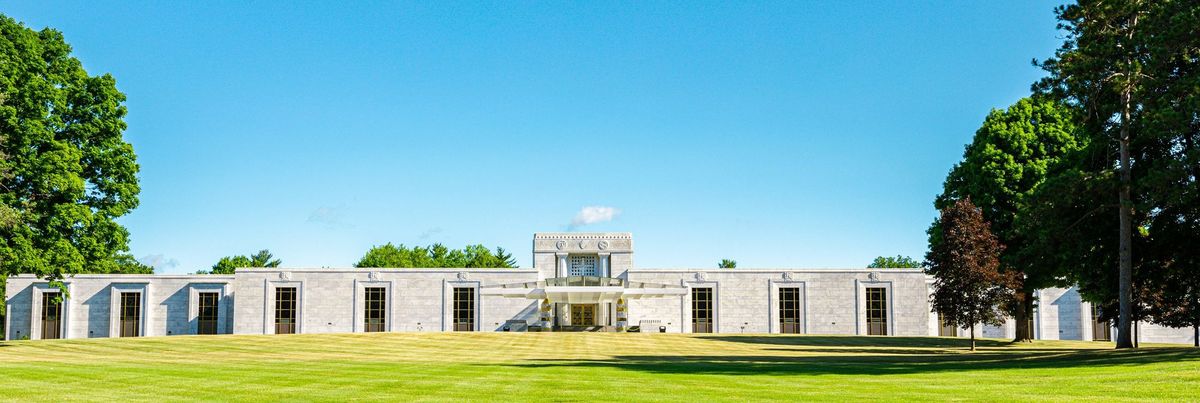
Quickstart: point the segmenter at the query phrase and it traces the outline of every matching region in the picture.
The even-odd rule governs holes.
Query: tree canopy
[[[125,129],[125,95],[116,89],[116,80],[109,74],[92,76],[85,71],[60,32],[49,28],[35,31],[0,13],[0,319],[4,313],[4,277],[24,273],[34,274],[61,288],[61,278],[74,273],[151,273],[152,269],[137,262],[128,252],[128,231],[115,221],[138,206],[138,166],[132,146],[122,137]]]
[[[280,259],[276,259],[268,250],[264,249],[252,255],[248,256],[243,255],[222,257],[209,271],[201,271],[197,274],[234,274],[237,268],[272,267],[277,267],[282,263]]]
[[[1031,338],[1025,318],[1032,314],[1034,290],[1060,284],[1061,273],[1056,266],[1037,264],[1034,258],[1050,252],[1037,249],[1038,244],[1029,243],[1015,224],[1024,212],[1035,189],[1045,181],[1051,170],[1072,153],[1080,149],[1085,141],[1079,134],[1077,113],[1070,107],[1049,97],[1027,97],[1004,109],[991,111],[964,152],[962,161],[955,165],[946,179],[943,192],[935,201],[935,207],[943,209],[968,196],[990,224],[990,229],[1006,248],[1001,257],[1001,270],[1019,273],[1014,303],[1004,308],[1017,319],[1016,340]],[[939,229],[930,229],[931,248],[939,242]]]
[[[734,260],[728,259],[722,259],[718,264],[718,268],[736,268],[737,264],[738,263]]]
[[[504,248],[498,247],[493,251],[479,244],[466,246],[462,249],[450,249],[442,244],[436,243],[426,247],[417,246],[409,247],[402,244],[398,245],[388,244],[373,247],[356,263],[354,267],[403,268],[516,268],[516,260]]]
[[[870,268],[918,268],[922,267],[922,263],[911,257],[907,256],[898,255],[893,257],[881,256],[876,257],[867,267]]]
[[[132,146],[124,140],[125,95],[116,89],[115,79],[110,75],[91,76],[85,71],[60,32],[49,28],[35,31],[8,17],[0,15],[0,102],[0,199],[0,274],[32,273],[51,280],[61,279],[64,274],[87,272],[118,272],[132,267],[122,264],[133,260],[128,255],[128,231],[115,221],[119,218],[138,206],[138,166]]]
[[[1166,278],[1182,279],[1200,275],[1184,245],[1196,245],[1200,209],[1197,179],[1200,160],[1200,5],[1195,1],[1084,0],[1057,9],[1060,29],[1065,32],[1064,42],[1051,59],[1038,63],[1049,75],[1034,85],[1034,90],[1067,103],[1081,112],[1081,127],[1089,143],[1058,173],[1051,186],[1045,186],[1039,198],[1044,204],[1029,227],[1043,228],[1035,242],[1060,246],[1047,263],[1069,267],[1068,278],[1077,282],[1085,299],[1106,306],[1116,306],[1119,313],[1117,347],[1132,347],[1131,324],[1156,297],[1151,294],[1164,290]]]

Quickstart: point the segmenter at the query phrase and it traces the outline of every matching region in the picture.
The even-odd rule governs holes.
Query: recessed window
[[[41,331],[41,339],[58,339],[62,337],[61,333],[62,325],[61,319],[62,315],[61,293],[57,292],[46,292],[42,294]]]
[[[692,333],[713,333],[713,288],[691,288],[692,296]]]
[[[866,289],[866,303],[867,307],[866,311],[867,335],[888,335],[887,302],[887,292],[886,288],[871,287]]]
[[[957,336],[955,326],[947,324],[942,313],[938,313],[939,331],[939,336],[946,337],[953,337]]]
[[[474,288],[466,287],[453,288],[453,315],[452,322],[454,331],[475,331],[475,297]]]
[[[386,328],[386,288],[382,287],[368,287],[364,289],[364,332],[383,332]]]
[[[802,333],[802,305],[800,297],[800,288],[796,287],[781,287],[779,290],[779,310],[780,332],[787,334],[797,334]]]
[[[120,298],[120,322],[119,337],[136,337],[141,336],[141,332],[142,308],[142,293],[138,292],[123,292],[119,294]]]
[[[1111,341],[1111,323],[1106,320],[1100,320],[1102,311],[1099,306],[1092,304],[1092,316],[1093,338],[1094,341]]]
[[[597,255],[569,255],[569,265],[568,276],[598,276],[597,263]]]
[[[205,335],[218,333],[219,294],[214,292],[202,292],[197,294],[198,298],[197,334]]]
[[[297,304],[297,288],[293,287],[279,287],[275,289],[275,334],[292,334],[296,333]]]

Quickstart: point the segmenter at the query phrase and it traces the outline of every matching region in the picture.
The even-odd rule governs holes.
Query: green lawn
[[[179,336],[146,338],[0,342],[0,400],[156,400],[203,399],[270,400],[547,400],[562,401],[611,400],[730,401],[761,400],[856,400],[860,397],[901,400],[1200,400],[1200,349],[1183,346],[1146,346],[1136,351],[1113,351],[1107,343],[1045,341],[1012,345],[997,340],[983,340],[980,352],[966,352],[961,339],[931,338],[810,336],[660,335],[586,333],[394,333],[272,336]]]

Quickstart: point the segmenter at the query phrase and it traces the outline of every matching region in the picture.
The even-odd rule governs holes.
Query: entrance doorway
[[[597,304],[571,304],[571,326],[596,326],[596,316]]]

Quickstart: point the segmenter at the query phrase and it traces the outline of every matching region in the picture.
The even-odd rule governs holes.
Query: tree
[[[1172,225],[1152,226],[1159,229],[1151,234],[1153,241],[1148,248],[1154,270],[1145,271],[1155,278],[1147,283],[1153,284],[1153,292],[1139,293],[1146,295],[1145,302],[1147,315],[1151,321],[1160,325],[1177,328],[1191,327],[1193,332],[1194,346],[1200,347],[1200,250],[1196,246],[1200,239],[1200,216],[1190,220],[1179,220],[1171,219]]]
[[[969,328],[971,333],[970,344],[972,352],[976,347],[974,329],[977,324],[1003,324],[1004,316],[1000,308],[1012,298],[1013,273],[999,271],[999,257],[1004,248],[991,232],[989,224],[984,221],[981,211],[968,198],[956,201],[942,210],[939,218],[940,242],[932,246],[926,257],[927,272],[934,277],[934,291],[930,297],[933,310],[941,314],[945,323],[961,328]]]
[[[1155,242],[1165,242],[1160,233],[1173,233],[1168,227],[1196,221],[1196,200],[1183,196],[1196,187],[1196,147],[1200,106],[1196,50],[1200,45],[1200,3],[1186,1],[1088,0],[1057,8],[1060,29],[1066,32],[1064,43],[1052,58],[1038,64],[1050,74],[1033,89],[1067,102],[1082,111],[1082,129],[1092,145],[1072,169],[1064,171],[1083,190],[1110,188],[1107,199],[1080,208],[1085,215],[1057,218],[1067,223],[1094,219],[1090,215],[1106,213],[1116,217],[1114,228],[1108,239],[1115,238],[1116,286],[1116,298],[1119,309],[1117,348],[1133,347],[1131,324],[1135,317],[1135,283],[1139,270],[1157,270],[1163,267],[1161,257],[1139,257],[1143,253],[1154,254]],[[1080,288],[1086,299],[1105,302],[1112,293],[1106,290]],[[1153,272],[1139,276],[1148,281],[1167,278]],[[1099,251],[1086,250],[1085,254],[1112,253],[1106,246]],[[1162,284],[1146,284],[1146,289],[1160,288]],[[1111,269],[1111,264],[1098,267]]]
[[[275,259],[269,250],[263,249],[252,255],[248,256],[243,255],[222,257],[209,271],[201,271],[197,274],[234,274],[237,268],[264,267],[277,267],[281,264],[281,260]]]
[[[1152,270],[1147,274],[1158,298],[1148,304],[1149,320],[1168,327],[1192,327],[1195,346],[1200,347],[1200,250],[1195,246],[1200,244],[1200,108],[1200,59],[1196,58],[1200,45],[1200,3],[1176,1],[1149,4],[1147,15],[1148,22],[1167,21],[1147,26],[1143,38],[1146,42],[1142,102],[1138,107],[1141,114],[1138,153],[1134,154],[1135,166],[1141,172],[1139,185],[1150,209],[1145,230],[1150,242],[1145,248]]]
[[[138,206],[138,167],[132,146],[124,140],[125,95],[118,91],[112,75],[91,76],[85,71],[60,32],[51,28],[35,31],[4,15],[0,15],[0,277],[25,273],[34,274],[61,288],[64,276],[84,272],[112,273],[141,268],[119,263],[133,260],[128,253],[128,231],[115,221]],[[0,286],[0,301],[5,300],[4,289]]]
[[[481,245],[469,245],[461,249],[450,249],[440,243],[436,243],[427,247],[398,245],[388,244],[373,247],[356,263],[355,267],[402,268],[516,268],[516,260],[505,249],[497,247],[494,252]]]
[[[736,268],[737,264],[738,263],[734,260],[728,259],[722,259],[718,264],[719,269],[720,268]]]
[[[870,268],[918,268],[922,267],[922,263],[909,256],[898,255],[894,257],[877,256],[867,267]]]
[[[963,198],[969,197],[980,209],[992,232],[1006,248],[1001,257],[1001,271],[1013,272],[1017,281],[1013,303],[1005,308],[1006,313],[1015,318],[1017,342],[1031,339],[1026,319],[1032,315],[1034,290],[1060,285],[1062,276],[1057,266],[1036,264],[1033,259],[1048,252],[1036,248],[1015,224],[1026,207],[1032,194],[1045,180],[1051,169],[1065,157],[1081,148],[1082,142],[1077,125],[1078,115],[1073,109],[1051,98],[1036,96],[1022,99],[1004,110],[991,110],[971,142],[965,149],[962,161],[954,166],[945,181],[943,193],[936,198],[935,206],[940,210]],[[931,244],[937,243],[937,237],[931,236]]]

